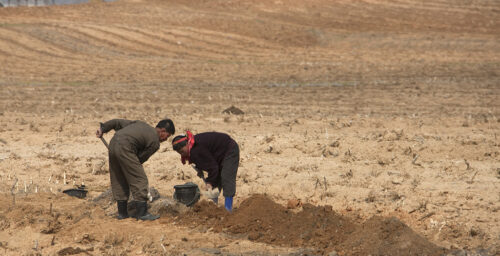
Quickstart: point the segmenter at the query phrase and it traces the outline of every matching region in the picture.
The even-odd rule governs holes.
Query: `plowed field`
[[[0,253],[7,255],[162,255],[270,255],[328,254],[334,251],[341,255],[430,255],[468,253],[497,256],[500,250],[500,2],[492,0],[448,0],[428,1],[406,0],[287,0],[164,0],[121,0],[110,3],[95,1],[88,4],[64,6],[0,8]],[[99,123],[114,118],[139,119],[154,125],[165,116],[174,120],[179,135],[188,129],[194,132],[218,131],[230,134],[240,144],[241,154],[234,213],[230,215],[204,201],[184,214],[166,213],[156,222],[118,221],[91,200],[110,188],[106,148],[94,135]],[[167,141],[144,166],[151,185],[165,197],[171,197],[174,185],[190,181],[202,185],[195,172],[182,163]],[[83,182],[89,189],[88,200],[65,196],[61,191]],[[222,114],[231,105],[243,110],[243,115]]]

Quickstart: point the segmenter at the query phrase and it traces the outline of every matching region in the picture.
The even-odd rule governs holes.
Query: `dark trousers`
[[[109,156],[110,178],[113,196],[115,200],[128,200],[131,192],[134,200],[141,201],[148,201],[148,180],[143,168],[143,167],[129,142],[122,138],[117,137],[113,137],[109,145]]]
[[[223,197],[234,197],[236,190],[236,179],[239,163],[240,157],[240,153],[239,146],[235,143],[233,147],[227,152],[225,157],[222,162],[222,167],[220,175],[221,177],[221,184],[223,192]]]

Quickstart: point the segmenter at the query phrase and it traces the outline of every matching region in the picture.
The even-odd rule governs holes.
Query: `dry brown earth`
[[[167,214],[158,222],[115,221],[90,202],[64,196],[59,191],[83,182],[90,188],[89,197],[94,198],[109,187],[106,149],[93,135],[99,122],[114,118],[141,119],[153,124],[167,116],[175,120],[179,134],[187,129],[197,132],[217,130],[228,133],[239,142],[242,152],[238,180],[237,206],[254,194],[265,194],[283,206],[291,199],[299,199],[304,205],[331,206],[333,211],[362,225],[368,220],[396,217],[427,241],[447,249],[486,249],[490,256],[500,252],[500,4],[493,0],[390,1],[386,0],[347,1],[307,0],[159,1],[124,0],[111,3],[95,3],[71,6],[0,8],[0,212],[0,251],[6,255],[133,254],[300,254],[323,249],[256,239],[251,231],[240,235],[199,224],[194,228]],[[182,164],[167,142],[145,165],[151,184],[164,195],[171,195],[173,185],[192,181],[201,184],[192,169]],[[352,255],[367,248],[360,246],[332,247],[341,254]],[[231,105],[243,110],[245,115],[228,115],[220,113]]]

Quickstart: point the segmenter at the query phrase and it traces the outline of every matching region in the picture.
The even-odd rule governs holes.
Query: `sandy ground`
[[[136,254],[234,254],[238,255],[303,254],[306,247],[319,254],[315,247],[249,239],[250,233],[235,234],[229,229],[218,231],[199,222],[196,228],[176,220],[181,216],[164,215],[158,222],[116,221],[90,201],[109,188],[106,147],[93,135],[99,123],[114,118],[141,119],[153,125],[165,116],[174,119],[179,134],[188,128],[194,132],[217,131],[229,133],[241,146],[241,161],[237,182],[236,207],[254,194],[264,194],[283,206],[292,198],[318,207],[329,205],[335,212],[360,224],[373,217],[396,217],[427,241],[450,251],[484,249],[483,256],[500,253],[500,37],[500,4],[496,1],[357,1],[221,1],[130,1],[69,6],[0,8],[0,205],[0,251],[7,255]],[[182,164],[168,142],[144,165],[151,184],[165,197],[171,196],[174,185],[190,181],[202,185],[192,169]],[[83,182],[89,188],[89,200],[82,200],[62,195],[61,191]],[[230,105],[243,110],[245,115],[221,114]],[[338,249],[340,254],[353,255],[353,250]]]

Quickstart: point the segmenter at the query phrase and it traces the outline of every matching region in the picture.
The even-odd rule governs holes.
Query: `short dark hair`
[[[173,121],[170,119],[162,119],[156,126],[156,128],[163,128],[169,133],[172,135],[175,134],[175,127]]]
[[[176,151],[178,151],[187,144],[188,141],[187,140],[177,143],[176,142],[181,139],[186,138],[186,135],[177,135],[172,141],[173,149]]]

